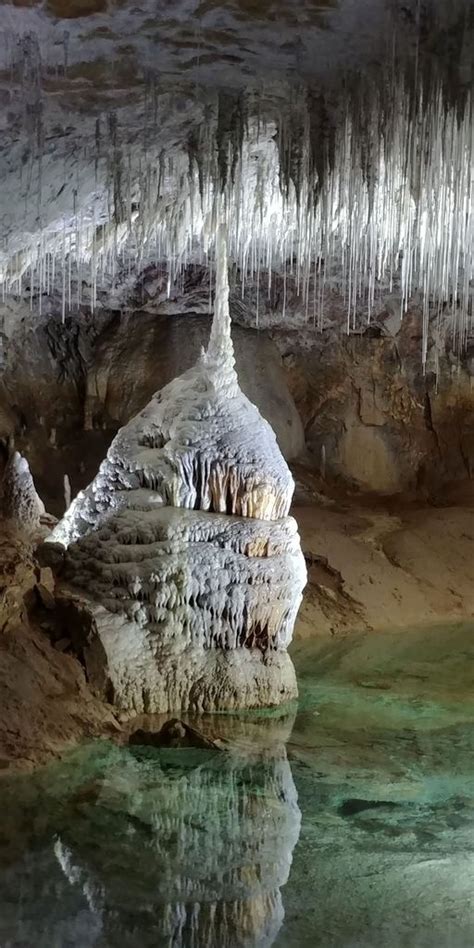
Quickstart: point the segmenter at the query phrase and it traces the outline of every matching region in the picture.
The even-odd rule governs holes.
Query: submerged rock
[[[293,478],[280,452],[272,429],[242,392],[235,371],[230,326],[225,235],[219,231],[215,313],[209,345],[196,366],[156,394],[146,408],[118,433],[93,483],[77,497],[49,539],[67,547],[64,574],[66,582],[87,591],[90,609],[103,649],[107,677],[112,686],[115,702],[124,710],[137,713],[177,710],[212,710],[277,704],[296,696],[294,669],[287,653],[307,574],[295,522],[288,514],[294,488]]]
[[[139,728],[131,733],[128,741],[130,745],[159,747],[192,747],[217,750],[221,749],[221,743],[208,737],[197,728],[185,722],[175,719],[171,719],[164,724],[159,731],[146,730]]]

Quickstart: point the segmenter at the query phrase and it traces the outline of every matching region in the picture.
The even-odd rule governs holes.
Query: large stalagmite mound
[[[112,687],[114,701],[126,711],[211,710],[276,704],[296,696],[295,672],[287,652],[306,577],[296,524],[288,514],[294,487],[292,476],[280,452],[272,429],[238,387],[231,342],[225,233],[220,228],[217,239],[216,304],[210,342],[196,366],[157,393],[146,408],[118,433],[93,483],[78,496],[49,539],[67,547],[65,580],[87,593],[87,607],[93,617],[91,674]]]

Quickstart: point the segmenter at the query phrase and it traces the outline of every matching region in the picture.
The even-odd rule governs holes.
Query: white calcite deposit
[[[196,366],[157,393],[146,408],[118,433],[93,483],[78,496],[49,539],[67,547],[65,579],[86,592],[95,628],[103,648],[103,667],[116,703],[126,711],[153,712],[183,709],[228,709],[281,703],[297,695],[294,670],[287,651],[307,574],[295,522],[288,514],[294,488],[293,478],[280,452],[272,429],[238,387],[231,342],[225,233],[221,227],[217,239],[216,307],[209,345]]]

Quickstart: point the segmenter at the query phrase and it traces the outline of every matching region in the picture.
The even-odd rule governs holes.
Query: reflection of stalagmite
[[[77,497],[50,539],[68,546],[65,576],[68,581],[88,592],[106,671],[117,704],[126,710],[219,709],[281,703],[297,694],[293,666],[286,652],[305,581],[305,568],[295,521],[288,516],[294,485],[271,428],[238,387],[230,330],[225,234],[221,228],[218,237],[215,313],[209,345],[195,367],[157,393],[143,412],[118,433],[93,483]]]
[[[71,826],[55,844],[55,853],[69,883],[83,891],[91,913],[100,920],[105,943],[131,946],[138,943],[179,948],[265,948],[273,943],[285,916],[280,891],[287,881],[301,822],[296,792],[283,743],[272,744],[272,724],[252,726],[247,738],[253,745],[247,754],[193,752],[164,752],[152,755],[125,751],[107,773],[89,818]],[[259,732],[270,731],[267,750],[258,749]]]

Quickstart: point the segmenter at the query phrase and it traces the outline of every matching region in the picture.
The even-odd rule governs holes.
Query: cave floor
[[[474,485],[472,480],[444,488],[442,502],[433,497],[426,501],[412,496],[385,497],[337,492],[330,498],[318,492],[319,482],[305,469],[298,469],[298,486],[293,513],[298,523],[308,570],[308,581],[295,632],[297,640],[364,630],[380,631],[396,628],[408,630],[419,627],[474,619]]]
[[[191,946],[324,946],[378,948],[467,948],[474,943],[474,897],[472,887],[474,853],[474,624],[465,622],[296,642],[293,652],[301,687],[298,706],[276,713],[211,716],[195,721],[197,728],[220,738],[220,749],[139,747],[101,740],[79,748],[31,775],[6,776],[0,786],[0,945],[18,946]]]

